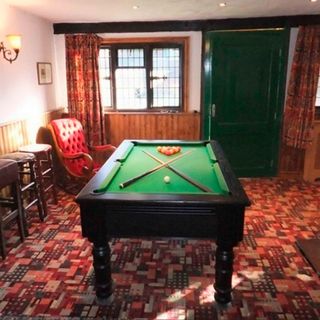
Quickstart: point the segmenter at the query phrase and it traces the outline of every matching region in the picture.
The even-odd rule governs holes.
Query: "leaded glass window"
[[[139,44],[119,44],[103,45],[100,49],[99,61],[100,83],[102,102],[103,106],[117,110],[141,111],[142,110],[154,110],[181,111],[183,103],[183,45],[172,43],[143,43]]]

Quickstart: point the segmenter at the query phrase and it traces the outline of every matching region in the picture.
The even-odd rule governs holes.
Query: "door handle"
[[[211,117],[214,118],[216,114],[216,104],[212,104],[211,109]]]

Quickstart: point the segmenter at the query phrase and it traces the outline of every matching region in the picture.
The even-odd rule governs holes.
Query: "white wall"
[[[65,108],[69,107],[68,106],[67,92],[66,71],[66,65],[65,60],[66,62],[65,49],[65,36],[63,35],[54,35],[54,48],[55,52],[56,72],[56,76],[55,74],[56,82],[56,97],[57,105],[62,106]]]
[[[1,1],[0,4],[0,41],[6,42],[5,38],[6,34],[15,33],[22,35],[22,48],[20,53],[18,59],[11,64],[2,58],[2,51],[0,57],[0,124],[21,119],[36,119],[38,114],[39,115],[46,111],[58,108],[56,101],[55,90],[56,82],[54,77],[53,84],[47,85],[39,85],[37,75],[37,62],[48,62],[52,63],[53,76],[55,76],[56,69],[55,67],[53,42],[53,28],[52,23],[40,18],[9,6]]]
[[[18,33],[22,35],[22,49],[17,60],[11,64],[0,57],[0,124],[10,121],[28,118],[36,118],[36,115],[51,110],[67,106],[67,96],[64,35],[53,35],[52,23],[43,19],[9,6],[0,1],[0,41],[4,41],[7,33]],[[202,37],[201,32],[156,32],[156,33],[98,34],[104,38],[113,38],[183,36],[190,36],[189,83],[188,93],[189,97],[188,111],[200,111],[201,95],[201,59]],[[37,62],[52,62],[53,84],[49,85],[38,85],[36,65]],[[292,52],[297,30],[293,30],[291,37],[290,55]],[[289,55],[289,68],[293,57]]]
[[[189,97],[188,111],[200,111],[201,91],[201,57],[202,37],[201,32],[155,32],[153,33],[122,33],[118,34],[114,33],[110,34],[97,34],[103,38],[129,38],[148,37],[146,38],[155,37],[184,37],[186,36],[190,37],[190,45],[189,49],[190,53],[189,58],[189,88],[187,88]],[[65,71],[65,50],[64,35],[55,35],[54,38],[57,63],[57,82],[59,83],[59,87],[57,91],[57,99],[58,105],[68,106],[67,105],[66,72]]]

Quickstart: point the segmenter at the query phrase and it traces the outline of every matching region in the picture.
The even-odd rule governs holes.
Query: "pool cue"
[[[187,181],[193,185],[197,187],[201,190],[205,192],[212,192],[212,190],[206,186],[194,180],[180,171],[176,169],[168,164],[165,166],[168,168],[179,176]],[[149,151],[142,151],[158,162],[163,164],[165,162],[148,152]]]
[[[168,164],[169,164],[185,156],[194,150],[190,150],[185,153],[178,156],[153,168],[141,174],[126,181],[120,184],[120,188],[124,188],[142,178],[164,167]]]

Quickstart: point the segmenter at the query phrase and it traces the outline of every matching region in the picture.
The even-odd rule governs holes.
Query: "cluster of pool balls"
[[[158,152],[164,154],[168,156],[178,153],[181,151],[181,147],[179,146],[158,146],[157,149]]]
[[[179,146],[158,146],[157,149],[158,152],[164,154],[168,156],[170,156],[174,154],[179,153],[181,151],[181,147]],[[166,183],[170,183],[170,179],[171,180],[169,176],[165,176],[163,179],[164,182]]]

